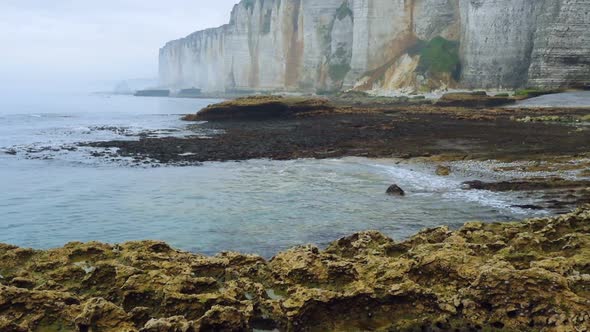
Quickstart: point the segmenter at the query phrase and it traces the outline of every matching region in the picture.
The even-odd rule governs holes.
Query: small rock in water
[[[528,204],[524,205],[512,205],[512,207],[524,209],[535,210],[543,210],[544,208],[540,206],[536,205],[531,205]]]
[[[443,166],[441,165],[437,167],[436,171],[436,175],[441,176],[449,176],[451,172],[451,168],[448,166]]]
[[[18,152],[14,149],[6,149],[8,150],[4,150],[4,153],[11,155],[16,155],[17,153]]]
[[[392,185],[388,188],[386,193],[389,195],[396,196],[405,196],[405,191],[399,187],[400,186],[393,184],[395,185]]]
[[[476,180],[474,181],[470,181],[464,182],[461,184],[461,188],[464,190],[479,190],[483,189],[485,184],[481,181]]]

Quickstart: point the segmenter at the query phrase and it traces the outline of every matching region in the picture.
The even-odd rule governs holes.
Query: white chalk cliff
[[[590,86],[590,0],[243,0],[232,10],[230,23],[222,27],[196,32],[184,38],[167,43],[160,51],[160,85],[172,88],[198,87],[208,92],[277,90],[282,91],[333,91],[352,88],[363,90],[400,90],[423,91],[447,87],[483,88],[554,87]]]

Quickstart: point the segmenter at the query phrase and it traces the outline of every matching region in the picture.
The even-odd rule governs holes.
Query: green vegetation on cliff
[[[346,76],[351,69],[350,65],[347,63],[343,64],[331,64],[329,68],[329,74],[331,79],[335,81],[343,81]]]
[[[248,10],[252,10],[254,6],[255,2],[255,0],[243,0],[243,3]]]
[[[353,17],[353,13],[351,9],[349,7],[347,2],[345,2],[338,8],[337,12],[337,16],[336,14],[337,19],[341,20],[349,16]]]
[[[420,60],[417,71],[423,74],[428,73],[451,73],[454,79],[459,79],[461,69],[461,65],[459,55],[459,42],[448,40],[442,37],[438,36],[427,42],[425,41],[420,41],[407,52],[412,55],[420,54]]]

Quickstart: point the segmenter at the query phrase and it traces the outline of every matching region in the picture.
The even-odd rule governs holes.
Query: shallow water
[[[520,101],[509,107],[590,107],[590,91],[578,91],[576,92],[568,92],[545,95]]]
[[[379,230],[397,239],[402,239],[426,227],[448,225],[455,227],[469,220],[509,220],[529,216],[531,212],[509,207],[520,202],[513,196],[486,192],[468,192],[460,189],[460,183],[468,178],[457,175],[447,178],[436,177],[428,166],[405,164],[396,165],[393,161],[350,158],[335,160],[254,161],[214,163],[191,167],[132,167],[91,157],[88,150],[66,151],[51,148],[72,145],[76,142],[113,139],[135,139],[141,131],[167,129],[158,135],[185,135],[191,133],[177,115],[192,112],[214,101],[124,97],[78,96],[71,98],[49,98],[32,103],[12,101],[10,106],[0,105],[0,150],[16,150],[16,156],[0,153],[0,242],[39,248],[58,247],[69,241],[90,241],[117,242],[147,239],[163,240],[181,249],[211,254],[226,250],[233,250],[270,256],[278,251],[294,245],[309,243],[324,245],[344,235],[367,229]],[[409,193],[405,198],[388,197],[383,193],[391,183],[397,183]],[[128,128],[102,130],[106,127]],[[49,148],[39,153],[40,146]]]

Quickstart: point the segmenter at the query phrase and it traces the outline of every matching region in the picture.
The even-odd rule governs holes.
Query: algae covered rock
[[[447,166],[445,166],[439,165],[436,170],[436,175],[441,176],[449,176],[451,173],[451,167]]]
[[[436,106],[445,107],[460,107],[475,108],[496,107],[513,103],[515,100],[509,97],[497,96],[489,96],[485,93],[477,92],[472,93],[468,92],[461,93],[457,92],[458,93],[448,93],[442,96],[435,104]]]
[[[171,332],[274,330],[285,331],[341,331],[346,330],[419,331],[480,331],[582,331],[590,329],[590,206],[565,215],[508,223],[470,223],[457,230],[442,227],[424,230],[403,242],[397,242],[375,231],[357,233],[334,242],[324,250],[314,246],[301,246],[279,253],[269,261],[257,256],[226,253],[211,257],[176,250],[161,242],[148,241],[111,245],[96,243],[72,243],[60,248],[44,251],[37,251],[0,244],[0,331],[120,331]]]
[[[187,115],[182,119],[188,121],[213,121],[236,120],[255,120],[290,117],[313,113],[323,112],[333,112],[336,108],[331,105],[327,99],[298,97],[266,96],[250,96],[210,105],[193,115]]]

